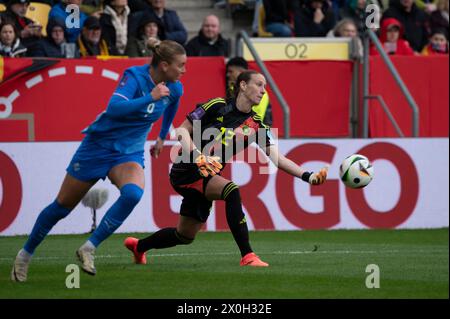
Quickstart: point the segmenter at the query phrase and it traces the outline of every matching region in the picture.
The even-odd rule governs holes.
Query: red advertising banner
[[[84,136],[79,132],[95,119],[98,114],[105,110],[109,99],[125,69],[134,65],[141,65],[147,63],[149,59],[133,59],[87,60],[68,59],[62,60],[50,67],[26,74],[18,78],[0,84],[0,141],[79,141]],[[212,57],[210,58],[189,58],[186,67],[187,71],[181,80],[184,86],[184,93],[177,116],[172,124],[179,125],[184,119],[186,114],[192,110],[196,104],[225,94],[225,66],[223,58]],[[154,125],[148,139],[155,139],[159,132],[160,122]],[[17,63],[24,64],[25,59],[4,59],[5,66]]]
[[[449,55],[443,57],[415,57],[392,56],[392,61],[410,92],[419,108],[419,137],[449,137]],[[372,57],[370,68],[370,95],[381,95],[384,99],[395,119],[406,136],[412,136],[412,111],[394,79],[380,57]],[[370,103],[369,130],[371,137],[399,137],[394,128],[377,100]]]
[[[54,61],[31,59],[10,59],[3,60],[3,80],[0,84],[0,142],[39,141],[78,141],[82,139],[80,131],[92,122],[104,109],[124,70],[129,66],[146,64],[147,59],[75,60]],[[269,61],[266,65],[290,107],[290,137],[350,137],[350,97],[352,70],[352,62],[342,61]],[[449,84],[448,57],[393,57],[393,61],[420,108],[420,137],[449,137]],[[196,104],[225,94],[225,60],[220,57],[193,57],[188,59],[187,72],[183,77],[184,92],[179,111],[173,123],[176,127],[184,120],[185,116]],[[379,57],[373,57],[371,61],[370,95],[382,95],[406,136],[411,136],[412,112],[393,79]],[[378,102],[372,101],[370,109],[370,137],[397,137],[396,132]],[[283,137],[283,111],[269,85],[268,89],[273,113],[273,126]],[[148,138],[153,139],[158,135],[160,124],[158,120]],[[255,63],[251,63],[249,67],[258,69]]]
[[[349,137],[350,107],[350,99],[353,62],[344,61],[269,61],[265,64],[283,95],[290,108],[290,136],[295,137]],[[273,126],[278,128],[280,136],[283,136],[283,114],[282,109],[271,88],[268,88],[273,114]],[[256,62],[251,62],[250,67],[257,69]]]

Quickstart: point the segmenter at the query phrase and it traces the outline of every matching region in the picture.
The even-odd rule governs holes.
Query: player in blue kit
[[[163,116],[162,127],[156,142],[150,152],[157,158],[162,149],[164,141],[177,111],[180,99],[183,93],[183,85],[178,81],[185,72],[186,56],[184,48],[176,42],[166,40],[159,43],[152,43],[153,57],[150,65],[131,67],[125,71],[104,112],[100,114],[94,122],[82,132],[86,135],[67,168],[67,173],[55,201],[48,206],[40,213],[29,237],[24,246],[18,253],[15,259],[11,275],[11,280],[21,282],[26,281],[30,261],[35,250],[56,223],[67,216],[96,182],[107,177],[120,191],[120,196],[107,212],[98,227],[76,253],[84,271],[95,276],[94,256],[96,248],[122,224],[140,200],[144,186],[144,144],[153,123]]]

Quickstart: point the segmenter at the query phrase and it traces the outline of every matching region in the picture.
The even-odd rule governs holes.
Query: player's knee
[[[221,198],[226,201],[233,200],[240,200],[240,195],[239,186],[234,183],[235,182],[229,182],[224,188],[222,192]]]
[[[179,244],[184,245],[188,245],[192,243],[194,241],[195,237],[193,238],[189,238],[181,234],[176,230],[175,229],[175,234],[179,242]]]
[[[139,202],[142,197],[143,193],[143,189],[138,186],[135,184],[127,184],[122,187],[120,191],[121,193],[121,199],[128,203],[129,204],[134,206]]]

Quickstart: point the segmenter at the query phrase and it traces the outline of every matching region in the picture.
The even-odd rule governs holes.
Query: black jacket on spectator
[[[228,41],[219,34],[218,38],[215,42],[211,44],[207,38],[203,34],[201,30],[198,35],[190,40],[187,44],[186,49],[187,56],[221,56],[228,57],[229,53],[229,45]]]
[[[263,3],[265,11],[265,24],[280,22],[278,23],[284,23],[290,20],[289,11],[293,9],[291,4],[292,0],[263,0]]]
[[[418,8],[415,3],[413,4],[411,12],[406,12],[403,7],[399,0],[395,0],[390,3],[390,7],[384,12],[382,19],[389,18],[394,18],[401,22],[403,26],[404,30],[404,37],[409,43],[413,50],[420,53],[424,46],[428,43],[429,29],[429,19],[426,13]]]
[[[330,9],[327,1],[323,1],[322,11],[325,17],[320,24],[314,23],[314,10],[311,6],[311,0],[305,0],[304,7],[300,8],[296,13],[294,18],[295,34],[298,37],[325,37],[329,31],[333,28],[335,24],[335,20],[334,15],[331,9]]]
[[[49,19],[46,30],[47,32],[47,37],[41,39],[35,47],[31,50],[29,50],[27,55],[33,57],[45,57],[64,58],[62,50],[61,45],[57,45],[53,40],[51,36],[52,31],[54,27],[59,26],[65,31],[65,24],[60,20]],[[66,31],[64,36],[67,37]]]
[[[443,16],[441,12],[442,11],[436,10],[435,11],[431,13],[431,21],[430,26],[432,30],[439,29],[445,30],[445,34],[447,39],[449,39],[449,21],[443,17]]]
[[[141,11],[146,10],[148,7],[145,5],[146,1],[144,0],[128,0],[128,6],[130,9],[130,14]]]

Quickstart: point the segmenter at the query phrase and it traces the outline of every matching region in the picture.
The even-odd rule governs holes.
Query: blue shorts
[[[78,148],[66,170],[68,174],[79,180],[87,182],[91,181],[95,181],[99,179],[105,179],[112,168],[120,164],[127,162],[135,162],[139,164],[144,168],[144,150],[130,154],[123,154],[117,151],[107,149],[94,142],[91,138],[86,137]]]

